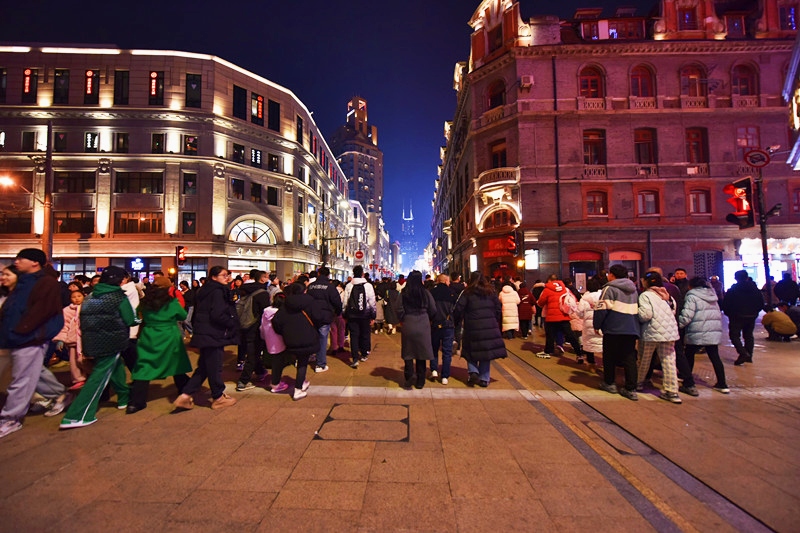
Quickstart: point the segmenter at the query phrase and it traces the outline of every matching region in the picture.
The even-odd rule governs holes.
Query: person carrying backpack
[[[371,348],[371,323],[376,315],[376,299],[374,288],[363,276],[363,268],[360,264],[353,267],[353,277],[350,283],[346,286],[343,299],[345,303],[344,315],[347,321],[347,326],[350,333],[350,346],[352,358],[351,368],[356,369],[359,365],[359,360],[362,362],[367,361]]]
[[[240,296],[236,303],[236,309],[240,327],[240,340],[243,344],[245,349],[245,359],[239,379],[236,386],[236,391],[240,392],[255,388],[254,384],[250,381],[254,370],[258,376],[257,380],[262,381],[266,376],[267,372],[263,365],[262,355],[264,348],[264,343],[259,334],[260,321],[264,310],[270,304],[270,297],[265,285],[268,278],[265,271],[254,269],[250,271],[250,279],[243,283],[240,289]]]
[[[579,340],[571,328],[569,315],[577,310],[577,301],[574,296],[558,278],[554,273],[549,278],[536,304],[545,310],[545,332],[546,338],[544,351],[536,353],[537,357],[547,359],[551,357],[554,351],[556,334],[560,331],[572,346],[578,358],[582,358],[583,354]],[[561,349],[559,355],[563,355],[563,349]]]
[[[335,318],[342,314],[342,301],[336,286],[329,280],[330,272],[329,267],[323,266],[318,269],[316,280],[307,286],[307,294],[316,300],[319,305],[321,313],[320,324],[314,324],[318,327],[319,337],[319,347],[316,357],[316,365],[314,371],[318,373],[328,371],[327,356],[328,337],[331,329],[331,325]]]

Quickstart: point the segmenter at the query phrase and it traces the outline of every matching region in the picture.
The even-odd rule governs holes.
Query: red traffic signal
[[[176,246],[176,262],[178,265],[182,265],[185,263],[186,259],[186,251],[187,251],[186,247],[182,246]]]
[[[517,248],[516,237],[515,233],[511,233],[507,235],[507,250],[510,254],[515,255]]]
[[[754,215],[752,201],[752,185],[750,176],[726,185],[723,189],[724,193],[729,195],[726,201],[734,207],[734,212],[726,215],[726,221],[738,225],[740,229],[746,229],[754,226]]]

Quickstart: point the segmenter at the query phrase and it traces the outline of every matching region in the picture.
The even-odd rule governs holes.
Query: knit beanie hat
[[[16,257],[18,258],[22,258],[37,262],[43,267],[47,262],[47,258],[46,254],[42,250],[34,248],[27,248],[20,250]]]

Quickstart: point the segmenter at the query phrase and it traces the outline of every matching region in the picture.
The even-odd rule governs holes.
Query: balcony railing
[[[500,106],[485,112],[480,119],[480,123],[481,127],[501,119],[504,117],[504,106]]]
[[[73,210],[77,211],[95,208],[95,193],[55,193],[53,196],[53,208],[61,210]]]
[[[750,96],[732,95],[732,106],[735,108],[752,108],[759,107],[759,96]]]
[[[708,108],[708,98],[705,96],[693,96],[681,95],[681,107],[685,109]]]
[[[658,169],[657,165],[645,164],[647,165],[639,165],[635,166],[635,175],[642,177],[658,177]]]
[[[583,176],[584,179],[605,179],[607,175],[607,167],[604,165],[584,165]]]
[[[604,98],[592,98],[578,97],[578,110],[594,111],[598,111],[605,110],[606,106],[606,102]]]
[[[653,97],[641,97],[629,96],[629,105],[630,109],[656,109],[656,99]]]
[[[689,163],[686,168],[686,174],[690,176],[696,175],[699,176],[709,176],[709,168],[708,163]]]
[[[519,182],[519,172],[518,168],[512,167],[502,167],[488,170],[481,173],[476,180],[476,190],[481,190],[490,187],[507,184],[514,184]]]

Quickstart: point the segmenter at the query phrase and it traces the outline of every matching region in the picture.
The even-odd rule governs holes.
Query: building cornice
[[[593,57],[655,54],[721,54],[742,53],[791,52],[793,45],[793,40],[770,40],[728,41],[648,41],[550,45],[513,48],[506,57],[510,59],[517,57],[587,56]],[[482,68],[490,67],[491,63]]]

